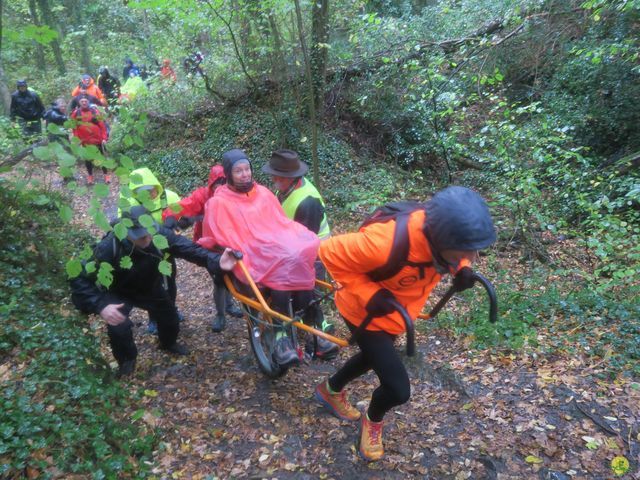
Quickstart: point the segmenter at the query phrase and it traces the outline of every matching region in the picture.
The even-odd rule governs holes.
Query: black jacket
[[[28,121],[34,121],[40,119],[45,110],[44,106],[38,95],[34,92],[30,90],[23,91],[25,92],[15,91],[11,96],[10,114],[11,120],[15,120],[17,116]]]
[[[117,100],[120,94],[120,83],[118,79],[110,74],[104,74],[99,76],[98,81],[98,86],[103,93],[106,99],[111,102]]]
[[[52,123],[57,125],[62,126],[68,119],[67,115],[62,113],[54,103],[44,114],[43,119],[48,123]]]
[[[143,250],[134,247],[129,240],[118,240],[114,233],[110,232],[95,246],[92,260],[95,261],[96,271],[90,274],[83,268],[81,275],[71,280],[72,300],[74,305],[84,313],[98,313],[110,303],[107,293],[114,293],[124,298],[134,300],[151,296],[160,289],[165,290],[165,278],[157,269],[164,255],[152,244]],[[213,275],[220,272],[219,261],[220,255],[209,251],[164,227],[160,227],[158,233],[166,237],[169,247],[166,252],[173,256],[184,259],[199,266],[205,267]],[[96,284],[96,273],[99,268],[99,262],[109,262],[113,267],[113,281],[108,289]],[[127,256],[131,257],[132,265],[128,270],[120,266],[121,260]]]

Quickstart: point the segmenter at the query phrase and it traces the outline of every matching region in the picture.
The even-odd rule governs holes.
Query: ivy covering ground
[[[154,447],[154,431],[140,428],[127,417],[127,406],[136,401],[137,394],[122,388],[100,350],[96,335],[100,336],[103,330],[94,331],[83,316],[79,315],[68,302],[68,288],[65,281],[64,266],[71,251],[89,239],[88,235],[60,222],[56,208],[42,198],[57,198],[51,191],[44,197],[38,192],[16,193],[0,186],[0,201],[4,212],[0,227],[0,283],[3,291],[0,310],[0,478],[59,478],[62,473],[89,475],[96,479],[125,475],[129,477],[144,477],[148,467],[144,462]]]

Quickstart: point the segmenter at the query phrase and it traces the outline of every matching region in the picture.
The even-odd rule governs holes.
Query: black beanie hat
[[[496,241],[496,235],[493,223],[487,204],[479,194],[467,188],[458,186],[452,186],[438,192],[425,204],[426,216],[424,228],[427,238],[438,253],[449,249],[471,251],[484,249]]]
[[[222,155],[222,164],[225,176],[226,176],[228,184],[233,185],[232,175],[231,174],[233,167],[238,161],[245,160],[250,163],[249,164],[251,168],[251,163],[244,151],[239,149],[233,149],[226,152]]]

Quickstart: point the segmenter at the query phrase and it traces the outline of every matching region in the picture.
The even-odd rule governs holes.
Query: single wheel
[[[260,313],[252,309],[247,308],[243,306],[247,323],[248,333],[251,346],[259,367],[264,374],[271,378],[277,378],[282,376],[286,373],[288,369],[279,365],[273,361],[273,357],[276,335],[274,325],[262,319]]]

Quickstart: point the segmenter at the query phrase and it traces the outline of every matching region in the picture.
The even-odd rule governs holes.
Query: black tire
[[[252,350],[261,371],[270,378],[278,378],[282,376],[287,372],[288,368],[281,366],[274,362],[273,357],[273,353],[275,341],[275,330],[273,325],[262,322],[258,322],[251,316],[260,314],[253,309],[250,316],[245,312],[247,322],[248,334]]]

